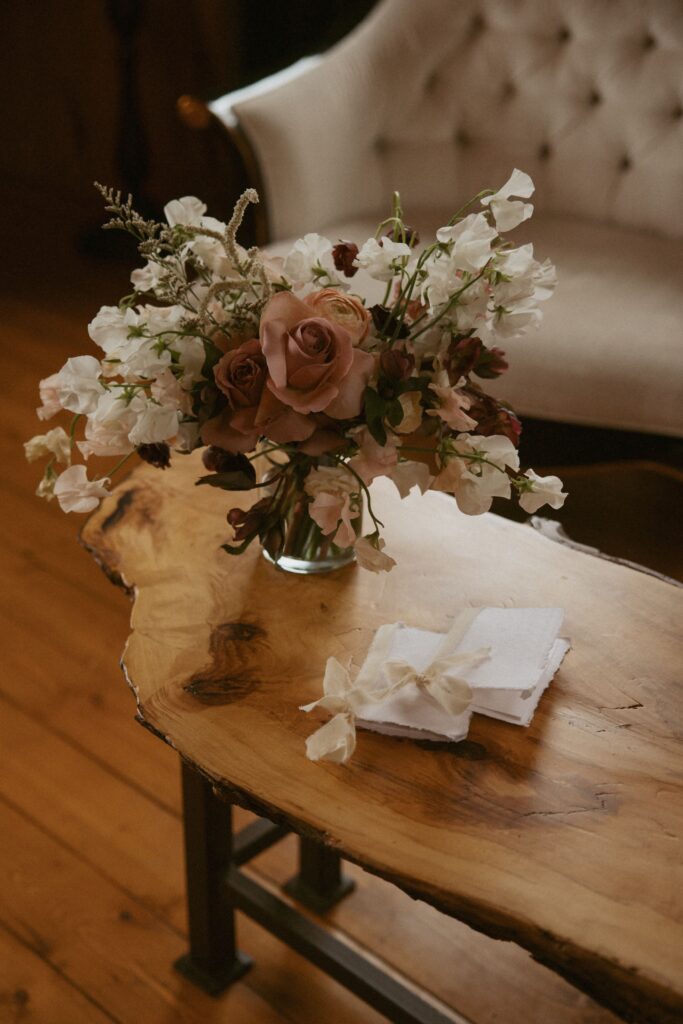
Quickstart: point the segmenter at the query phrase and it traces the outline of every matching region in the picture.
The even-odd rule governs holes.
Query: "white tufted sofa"
[[[549,256],[557,265],[560,284],[539,331],[507,346],[512,369],[495,387],[520,413],[544,419],[683,437],[683,3],[679,0],[384,0],[354,32],[330,52],[272,80],[212,103],[213,114],[248,140],[260,167],[272,240],[281,251],[290,239],[312,230],[361,242],[387,213],[392,190],[400,189],[406,217],[426,237],[481,187],[499,187],[515,166],[529,172],[537,185],[535,217],[519,229],[520,240],[532,240],[540,257]]]

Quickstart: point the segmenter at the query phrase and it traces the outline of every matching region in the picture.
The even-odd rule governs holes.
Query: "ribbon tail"
[[[356,741],[355,719],[351,714],[342,712],[336,715],[306,739],[306,756],[313,761],[325,760],[337,764],[346,762],[352,755],[355,749]]]

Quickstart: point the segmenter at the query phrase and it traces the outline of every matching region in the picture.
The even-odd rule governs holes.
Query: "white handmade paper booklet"
[[[384,670],[386,662],[404,662],[421,674],[437,659],[488,648],[489,656],[472,667],[463,668],[461,676],[474,692],[472,702],[466,711],[457,715],[449,714],[416,685],[411,683],[377,703],[367,703],[358,714],[356,722],[358,726],[390,735],[428,740],[461,740],[467,736],[471,715],[475,712],[523,726],[529,725],[542,694],[558,669],[570,645],[569,639],[560,636],[564,614],[562,608],[495,608],[469,609],[460,614],[448,634],[435,633],[406,626],[400,623],[379,627],[354,685],[369,692],[385,690],[389,681]]]

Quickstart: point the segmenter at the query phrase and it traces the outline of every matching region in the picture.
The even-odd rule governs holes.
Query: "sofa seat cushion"
[[[519,228],[519,243],[533,241],[538,259],[550,258],[557,266],[559,284],[554,296],[543,306],[544,318],[539,329],[505,345],[511,368],[500,380],[486,384],[493,394],[509,402],[520,414],[549,420],[683,437],[683,246],[677,241],[624,228],[563,218],[537,216]],[[320,231],[334,241],[342,237],[360,243],[375,231],[377,221],[361,220],[328,226]],[[450,213],[428,212],[416,217],[411,210],[409,221],[417,226],[424,241],[432,238],[436,227],[447,221]],[[353,280],[354,289],[372,301],[379,301],[382,288],[359,273]],[[280,255],[288,250],[292,242],[278,242],[269,248]]]

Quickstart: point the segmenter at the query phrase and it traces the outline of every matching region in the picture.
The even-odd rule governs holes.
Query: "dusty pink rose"
[[[346,294],[334,288],[325,288],[305,296],[304,302],[310,306],[315,315],[325,318],[346,328],[351,335],[354,345],[359,344],[367,335],[371,318],[370,313],[358,297]]]
[[[214,368],[215,382],[227,399],[227,406],[220,414],[204,424],[201,433],[203,443],[214,445],[233,453],[253,450],[259,437],[265,434],[278,443],[303,440],[311,436],[316,424],[278,401],[265,386],[268,378],[266,361],[259,339],[252,339],[224,354]]]
[[[269,373],[266,387],[274,398],[301,415],[323,412],[334,419],[348,419],[360,414],[363,392],[374,367],[373,356],[354,347],[352,336],[346,328],[324,317],[311,316],[311,307],[288,292],[280,292],[271,298],[264,309],[261,320],[261,343]]]

